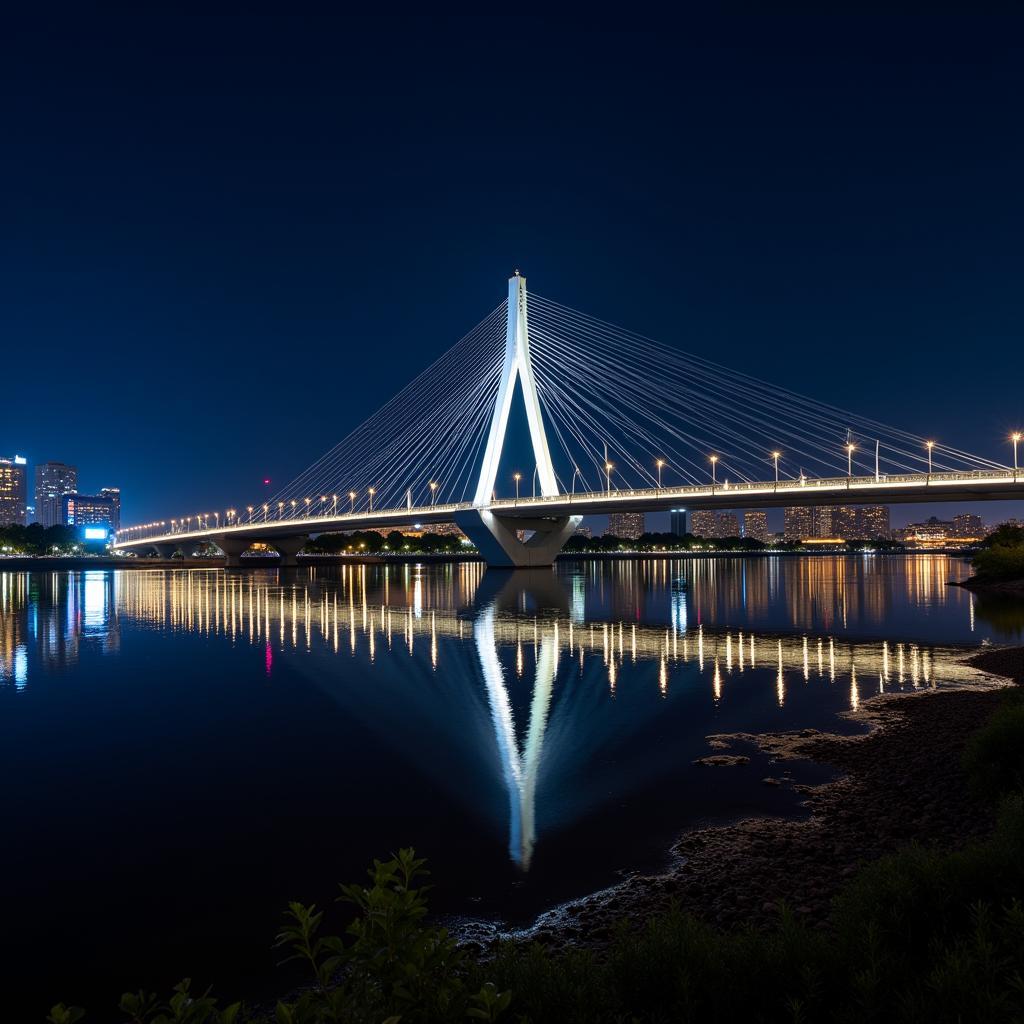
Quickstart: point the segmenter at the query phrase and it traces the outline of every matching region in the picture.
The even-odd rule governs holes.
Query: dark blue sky
[[[314,460],[501,300],[511,268],[522,267],[535,290],[592,314],[955,446],[1008,460],[1007,432],[1021,425],[1024,199],[1022,19],[992,17],[739,17],[626,26],[621,21],[503,18],[361,19],[123,15],[6,24],[0,51],[4,141],[0,175],[0,331],[3,371],[0,452],[78,463],[82,489],[121,484],[127,522],[244,502],[260,495],[265,474],[282,483]]]

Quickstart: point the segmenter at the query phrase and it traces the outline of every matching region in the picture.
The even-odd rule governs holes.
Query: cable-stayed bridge
[[[527,295],[526,280],[517,273],[510,279],[508,299],[373,415],[270,499],[212,513],[187,514],[117,532],[116,547],[170,554],[212,541],[235,566],[254,542],[272,546],[290,565],[311,535],[329,532],[456,522],[492,567],[549,566],[584,515],[614,512],[951,501],[1002,500],[1024,497],[1017,467],[1018,434],[1012,434],[1013,466],[912,434],[807,397],[595,319],[535,294]],[[517,393],[522,396],[531,449],[530,466],[502,465],[510,416]]]

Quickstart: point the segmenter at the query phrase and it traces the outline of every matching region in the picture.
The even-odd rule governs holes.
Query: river
[[[360,879],[369,860],[407,844],[429,859],[437,911],[523,923],[545,907],[614,882],[624,872],[657,866],[673,836],[686,826],[750,814],[801,815],[794,792],[760,783],[772,768],[761,754],[742,770],[700,767],[709,733],[814,727],[849,732],[860,726],[841,715],[876,693],[971,683],[964,648],[1019,640],[1024,605],[978,597],[947,582],[969,575],[965,562],[940,555],[849,555],[566,561],[550,572],[488,573],[478,563],[362,565],[239,572],[204,569],[0,573],[0,749],[4,840],[0,847],[6,921],[1,952],[18,1004],[40,1015],[58,998],[105,1010],[130,986],[167,986],[186,974],[227,994],[266,995],[291,980],[269,947],[287,899],[331,904],[338,882]],[[794,769],[805,782],[827,777],[823,768],[808,764]]]

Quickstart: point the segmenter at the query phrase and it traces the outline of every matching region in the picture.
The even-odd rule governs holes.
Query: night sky
[[[621,19],[217,17],[125,14],[6,23],[0,48],[3,118],[0,205],[0,453],[76,463],[83,492],[120,484],[127,523],[244,503],[298,474],[499,303],[515,266],[546,296],[679,347],[952,445],[1009,462],[1008,432],[1024,423],[1021,396],[1024,244],[1023,19],[1009,17],[737,17],[624,26]],[[980,507],[987,519],[1013,513],[1006,507]],[[896,507],[895,523],[924,511]]]

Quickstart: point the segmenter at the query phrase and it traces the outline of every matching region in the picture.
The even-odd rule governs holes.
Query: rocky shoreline
[[[541,915],[530,928],[512,931],[481,925],[455,930],[481,949],[501,939],[539,942],[554,949],[572,947],[601,948],[623,922],[639,924],[674,901],[698,917],[722,927],[765,926],[777,922],[782,901],[812,927],[826,928],[831,901],[860,865],[913,842],[953,849],[992,830],[993,811],[970,795],[960,764],[966,739],[998,705],[1004,682],[997,675],[1020,679],[1024,661],[1024,648],[987,651],[968,660],[978,669],[981,687],[879,696],[866,701],[852,717],[870,726],[867,734],[842,736],[810,730],[762,735],[739,734],[709,736],[709,757],[724,764],[744,762],[733,746],[752,742],[771,755],[779,768],[764,784],[789,786],[803,795],[811,816],[803,820],[756,818],[687,832],[672,846],[670,866],[660,874],[635,875],[608,889],[567,903]],[[840,778],[817,786],[795,785],[786,768],[787,760],[810,759],[840,770]],[[735,769],[709,766],[708,772]]]

